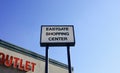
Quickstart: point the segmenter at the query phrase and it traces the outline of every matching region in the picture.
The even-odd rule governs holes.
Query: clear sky
[[[55,25],[68,24],[74,24],[75,31],[76,43],[75,47],[71,47],[71,57],[72,65],[74,68],[74,73],[120,73],[120,0],[0,0],[0,39],[1,39],[16,45],[22,47],[40,54],[43,55],[45,54],[45,49],[44,47],[40,47],[39,43],[40,37],[40,28],[42,24],[51,24]],[[67,64],[66,47],[50,47],[49,52],[49,57],[56,60],[64,63]]]

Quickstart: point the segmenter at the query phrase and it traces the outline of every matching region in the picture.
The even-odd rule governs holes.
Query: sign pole
[[[67,46],[67,51],[68,63],[68,67],[69,73],[71,73],[71,64],[70,53],[70,46]]]
[[[46,48],[46,54],[45,65],[45,73],[48,73],[48,62],[49,64],[48,55],[48,51],[49,47],[47,45]]]

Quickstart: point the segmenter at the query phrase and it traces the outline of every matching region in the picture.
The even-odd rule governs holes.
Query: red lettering
[[[13,57],[13,56],[10,57],[10,61],[9,59],[9,55],[6,55],[5,64],[8,68],[9,67],[12,65]]]
[[[15,57],[14,58],[14,62],[13,67],[16,68],[17,68],[17,66],[19,58]]]
[[[19,69],[22,70],[24,70],[24,67],[22,63],[24,62],[22,61],[24,60],[20,59]]]
[[[28,61],[26,61],[25,67],[25,71],[29,71],[30,69],[30,62]]]
[[[34,72],[34,70],[36,63],[31,62],[32,68],[32,72]]]
[[[3,52],[2,54],[0,51],[0,64],[3,64],[4,62],[4,60],[5,56]]]
[[[17,68],[21,70],[28,71],[32,70],[30,71],[34,72],[35,66],[37,64],[29,61],[25,61],[25,64],[23,64],[23,59],[20,59],[20,58],[7,55],[1,52],[0,53],[0,64],[3,64],[8,67],[12,66],[13,63],[13,68]]]

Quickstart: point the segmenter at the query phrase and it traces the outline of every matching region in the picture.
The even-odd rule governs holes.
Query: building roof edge
[[[0,46],[5,48],[6,49],[14,51],[28,56],[39,60],[45,61],[45,57],[41,55],[36,53],[23,48],[12,44],[7,42],[0,39]],[[57,61],[49,58],[49,63],[50,63],[63,68],[68,69],[68,65],[65,64]],[[72,70],[73,72],[73,68],[72,66]]]

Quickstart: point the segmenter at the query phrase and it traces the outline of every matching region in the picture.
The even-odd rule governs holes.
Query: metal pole
[[[68,63],[68,67],[69,73],[73,73],[71,71],[71,64],[70,53],[70,48],[71,47],[67,46],[67,51]]]
[[[48,59],[48,51],[49,47],[47,45],[46,48],[46,54],[45,65],[45,73],[48,73],[48,62],[49,64]]]

